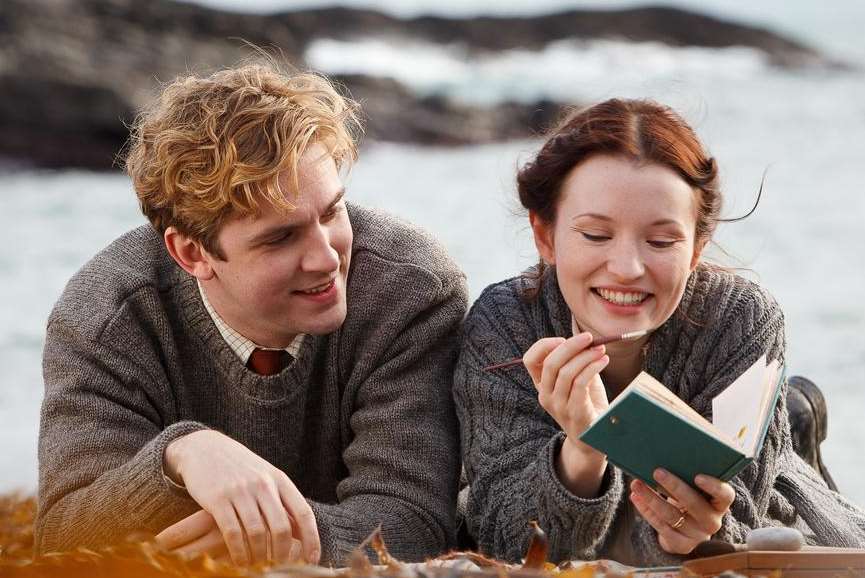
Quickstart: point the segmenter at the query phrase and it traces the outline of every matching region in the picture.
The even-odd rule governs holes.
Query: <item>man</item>
[[[266,65],[250,65],[199,78],[177,79],[135,124],[126,165],[148,224],[125,234],[75,274],[49,317],[44,356],[45,389],[39,442],[40,482],[35,546],[41,552],[113,543],[135,530],[155,533],[162,546],[189,554],[229,555],[237,563],[295,559],[337,564],[380,522],[391,552],[409,561],[435,555],[452,546],[459,465],[458,436],[450,393],[451,373],[467,297],[464,277],[432,238],[395,219],[346,203],[340,173],[356,156],[354,136],[358,128],[353,106],[320,77],[308,74],[285,75]]]

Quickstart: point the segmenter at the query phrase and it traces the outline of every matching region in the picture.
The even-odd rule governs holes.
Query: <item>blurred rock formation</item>
[[[0,158],[13,162],[50,167],[110,168],[128,135],[126,127],[138,109],[158,91],[160,84],[187,72],[204,72],[236,63],[253,53],[247,43],[282,53],[287,60],[302,68],[305,48],[315,39],[353,40],[365,38],[404,39],[462,46],[477,54],[516,48],[539,49],[551,41],[569,38],[617,38],[638,41],[656,41],[678,46],[748,46],[764,51],[777,66],[819,66],[827,64],[821,56],[809,48],[762,29],[732,23],[672,8],[646,8],[616,11],[574,11],[531,17],[483,17],[464,19],[425,17],[401,19],[371,10],[343,8],[314,9],[270,15],[237,14],[169,0],[1,0],[0,5]],[[356,75],[337,76],[349,94],[363,104],[369,139],[437,145],[457,145],[531,136],[548,126],[559,115],[560,104],[548,101],[470,106],[442,96],[420,96],[391,79]]]

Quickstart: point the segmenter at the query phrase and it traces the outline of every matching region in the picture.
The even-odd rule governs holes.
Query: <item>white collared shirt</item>
[[[247,338],[229,326],[221,317],[211,305],[200,282],[196,279],[199,291],[205,308],[215,324],[221,335],[228,345],[240,359],[245,366],[254,349],[258,348],[263,349],[275,349],[260,346]],[[295,360],[299,356],[300,349],[306,334],[298,334],[285,349]]]

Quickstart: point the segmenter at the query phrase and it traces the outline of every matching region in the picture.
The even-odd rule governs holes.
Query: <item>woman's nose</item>
[[[642,255],[638,248],[632,243],[626,242],[617,243],[611,248],[611,252],[608,257],[607,266],[608,271],[618,279],[623,280],[631,280],[641,277],[645,271],[645,267]]]

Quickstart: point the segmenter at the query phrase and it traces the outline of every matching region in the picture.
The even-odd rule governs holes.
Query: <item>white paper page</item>
[[[753,447],[761,431],[760,424],[764,396],[767,370],[765,356],[761,356],[757,361],[719,395],[713,399],[713,424],[728,435],[738,448],[748,455],[752,455]]]

